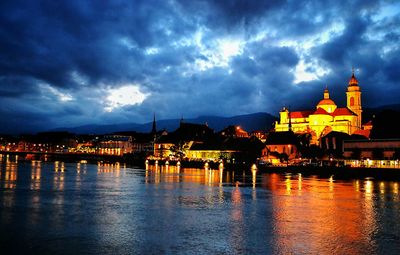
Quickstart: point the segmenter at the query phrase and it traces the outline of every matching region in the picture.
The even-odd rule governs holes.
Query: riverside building
[[[319,144],[319,138],[333,131],[346,133],[350,135],[355,134],[363,130],[362,124],[362,115],[361,90],[353,71],[352,75],[348,83],[346,94],[347,102],[345,107],[338,107],[334,101],[330,97],[329,91],[326,87],[323,94],[323,99],[317,104],[315,110],[297,111],[288,112],[290,111],[285,106],[280,112],[280,119],[275,124],[275,131],[280,132],[292,130],[295,134],[311,134],[311,144]]]

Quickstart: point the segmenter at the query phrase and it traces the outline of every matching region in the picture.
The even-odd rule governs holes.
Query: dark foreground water
[[[3,157],[0,164],[0,254],[32,253],[39,254],[375,254],[400,254],[400,206],[399,183],[368,180],[355,180],[341,181],[333,179],[320,179],[315,176],[261,174],[249,171],[230,172],[214,170],[153,167],[147,170],[128,168],[122,165],[30,162],[19,162]]]

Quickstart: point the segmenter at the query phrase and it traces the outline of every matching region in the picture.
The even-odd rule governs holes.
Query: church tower
[[[154,115],[153,120],[151,133],[154,137],[155,136],[157,132],[156,125],[156,121],[155,112]]]
[[[357,129],[361,129],[362,110],[361,101],[361,91],[359,86],[358,85],[358,81],[355,76],[354,73],[354,67],[352,71],[352,76],[348,84],[346,95],[347,97],[347,108],[348,108],[357,115],[356,127]]]

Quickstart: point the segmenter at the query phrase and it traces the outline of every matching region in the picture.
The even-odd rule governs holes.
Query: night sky
[[[332,97],[340,107],[345,105],[345,92],[353,65],[361,88],[364,108],[400,103],[400,1],[339,1],[335,0],[287,1],[216,0],[211,1],[165,0],[156,1],[108,0],[88,1],[3,1],[0,5],[0,102],[1,132],[20,132],[46,130],[57,127],[134,122],[151,122],[155,111],[158,119],[189,117],[204,115],[228,116],[266,111],[277,116],[280,108],[287,105],[296,110],[313,109],[323,95],[323,89],[328,86]]]

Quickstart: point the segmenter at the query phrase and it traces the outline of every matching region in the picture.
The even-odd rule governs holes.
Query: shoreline
[[[357,167],[335,166],[262,166],[258,165],[256,171],[260,173],[294,174],[301,174],[305,176],[317,175],[318,177],[329,178],[333,176],[334,179],[341,179],[345,180],[354,179],[371,179],[400,181],[400,168],[379,168]],[[253,164],[230,164],[224,163],[224,170],[231,171],[244,171],[251,173]],[[205,162],[197,161],[182,161],[180,166],[183,168],[204,168]],[[219,170],[219,162],[208,162],[208,168],[212,170]],[[159,161],[158,166],[165,166],[165,161]],[[153,160],[147,162],[150,165],[155,165],[155,161]],[[171,161],[169,165],[175,166],[177,161]]]
[[[390,168],[377,168],[355,167],[341,167],[319,166],[298,166],[276,167],[272,167],[270,166],[259,169],[262,173],[298,174],[300,173],[305,176],[316,175],[326,178],[330,178],[332,175],[334,179],[341,179],[345,180],[352,179],[368,179],[387,180],[400,181],[400,169]]]
[[[271,166],[257,165],[257,172],[262,173],[293,174],[301,174],[306,176],[317,175],[324,178],[329,178],[333,176],[336,179],[365,179],[371,178],[381,180],[387,180],[400,181],[400,168],[380,168],[358,167],[336,166]],[[58,153],[38,153],[16,152],[0,152],[3,157],[7,155],[14,156],[18,156],[18,161],[22,161],[41,160],[51,162],[58,161],[62,161],[74,163],[78,163],[83,160],[89,163],[96,163],[100,162],[107,163],[125,163],[130,166],[146,168],[146,159],[138,155],[126,155],[122,156],[110,155],[82,154]],[[179,165],[183,168],[197,168],[204,169],[207,162],[207,168],[211,170],[217,170],[221,167],[219,162],[187,161],[181,161]],[[245,164],[235,163],[224,163],[223,169],[227,171],[242,171],[251,172],[251,168],[256,164],[243,163]],[[166,160],[158,160],[157,163],[160,166],[165,166]],[[167,165],[176,166],[179,161],[169,161]],[[147,160],[148,165],[156,165],[156,160]]]

